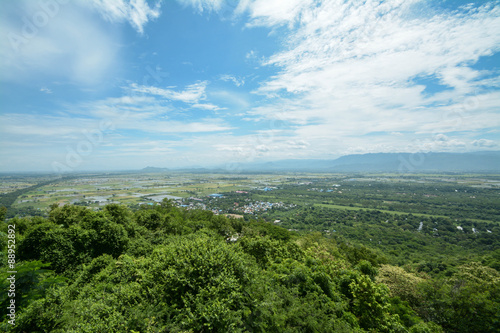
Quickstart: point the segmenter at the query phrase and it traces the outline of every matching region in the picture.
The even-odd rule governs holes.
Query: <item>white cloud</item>
[[[47,2],[27,1],[18,1],[15,6],[11,4],[4,7],[0,15],[0,55],[2,59],[0,66],[3,81],[26,82],[34,82],[43,77],[44,82],[51,79],[74,83],[89,85],[96,85],[104,81],[106,77],[111,77],[115,69],[120,63],[117,56],[118,46],[114,41],[116,37],[111,29],[107,29],[96,22],[90,10],[78,6],[74,3],[63,4],[47,9],[43,5]]]
[[[0,121],[3,135],[9,135],[29,138],[38,137],[51,137],[55,140],[61,142],[68,139],[76,137],[82,128],[94,128],[97,126],[95,121],[84,118],[71,118],[58,116],[42,115],[10,114],[0,115]],[[39,143],[38,139],[30,140],[34,145]]]
[[[52,94],[52,91],[49,89],[45,87],[41,87],[43,88],[40,88],[40,91],[45,93],[48,94]]]
[[[148,86],[133,84],[129,88],[134,92],[142,93],[160,96],[167,99],[171,100],[180,101],[187,103],[197,103],[201,100],[206,100],[206,95],[205,91],[208,81],[201,81],[187,86],[185,90],[181,91],[176,91],[172,89],[164,89],[152,86]]]
[[[310,143],[304,140],[292,140],[287,142],[291,149],[307,149],[310,145]]]
[[[205,10],[210,12],[211,11],[219,11],[223,2],[222,0],[178,0],[181,4],[188,5],[192,6],[193,7],[201,13]]]
[[[207,103],[199,103],[191,105],[194,108],[202,109],[206,110],[210,110],[215,111],[223,109],[213,104]]]
[[[486,139],[480,139],[476,140],[473,140],[471,144],[476,147],[487,148],[493,148],[498,146],[498,143],[492,140]]]
[[[309,7],[313,4],[313,0],[289,0],[285,1],[275,0],[256,0],[254,1],[242,1],[237,9],[238,13],[240,14],[246,11],[250,12],[252,20],[249,25],[262,25],[270,27],[278,25],[287,25],[292,26],[298,20],[299,16],[303,10]]]
[[[32,142],[38,142],[40,137],[44,137],[47,141],[64,142],[68,139],[76,139],[82,136],[83,131],[101,130],[105,127],[106,131],[118,134],[124,131],[137,131],[155,134],[173,134],[230,131],[233,127],[227,124],[223,120],[216,118],[203,118],[194,120],[169,117],[174,111],[171,107],[162,105],[152,97],[142,96],[134,97],[124,96],[117,98],[109,98],[102,100],[81,103],[77,105],[67,105],[65,110],[60,110],[57,115],[29,114],[4,114],[0,116],[1,131],[3,135],[17,138],[21,137],[30,138]],[[204,108],[214,110],[216,107],[208,104]],[[205,106],[199,105],[200,109]]]
[[[218,14],[221,19],[225,19],[229,17],[234,17],[234,15],[237,10],[237,8],[241,2],[245,2],[245,0],[182,0],[178,0],[176,1],[185,6],[190,6],[194,8],[197,12],[201,14],[205,12],[213,13],[213,12]]]
[[[238,87],[244,85],[245,81],[243,78],[239,78],[233,75],[225,74],[220,76],[220,80],[228,82],[232,82]]]
[[[457,147],[461,148],[466,146],[466,143],[458,139],[452,139],[445,135],[440,133],[434,136],[434,142],[431,144],[433,145],[432,150],[437,151],[435,150],[442,151],[446,151],[450,149],[457,148]]]
[[[120,22],[126,20],[141,34],[144,32],[144,27],[148,22],[149,20],[158,18],[160,14],[160,2],[158,1],[152,9],[145,0],[94,0],[92,2],[93,7],[107,20],[111,22]]]
[[[128,119],[129,121],[138,122],[156,117],[161,119],[165,118],[168,113],[173,112],[171,107],[160,104],[154,97],[148,96],[123,96],[115,98],[107,98],[102,100],[83,102],[76,105],[67,105],[66,110],[68,113],[100,119],[111,119],[116,123]]]
[[[287,26],[290,32],[284,39],[284,50],[270,56],[263,64],[278,67],[279,73],[262,82],[256,93],[267,95],[269,102],[253,108],[246,114],[256,119],[285,119],[294,129],[294,139],[310,142],[315,151],[326,153],[346,147],[358,147],[363,145],[382,150],[406,147],[415,135],[404,135],[395,142],[392,132],[413,133],[418,136],[459,131],[475,131],[500,126],[496,91],[488,91],[485,86],[498,91],[498,81],[487,77],[492,74],[471,67],[483,56],[489,56],[500,51],[500,6],[488,4],[479,7],[449,11],[429,7],[425,1],[416,0],[406,1],[365,2],[315,1],[313,5],[307,1],[301,2],[289,1],[281,13],[274,10],[283,2],[276,0],[248,1],[244,9],[249,13],[251,25],[271,27]],[[450,89],[437,93],[424,93],[425,85],[415,83],[414,79],[423,76],[433,76]],[[461,149],[466,143],[461,137],[446,141],[446,149]]]
[[[255,50],[250,50],[252,51],[247,52],[245,56],[246,59],[253,59],[257,57],[256,52]]]

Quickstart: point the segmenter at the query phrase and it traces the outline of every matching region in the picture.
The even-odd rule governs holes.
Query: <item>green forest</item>
[[[172,201],[164,200],[160,205],[142,205],[134,209],[118,204],[110,204],[97,211],[77,205],[51,206],[48,216],[17,217],[1,223],[0,242],[3,258],[8,258],[11,225],[15,225],[16,294],[15,326],[6,314],[2,315],[1,330],[7,332],[397,332],[498,332],[500,325],[500,280],[498,251],[487,240],[478,244],[476,255],[442,264],[437,261],[413,260],[418,251],[424,252],[424,258],[430,257],[421,237],[432,234],[432,230],[424,230],[409,238],[409,245],[418,247],[406,255],[402,244],[392,244],[398,239],[390,227],[377,226],[387,231],[387,246],[392,245],[394,253],[388,253],[387,248],[362,242],[362,235],[353,234],[349,239],[315,231],[295,232],[257,218],[234,219],[197,209],[189,210],[175,206]],[[302,207],[286,222],[304,226],[316,219],[320,228],[335,220],[356,224],[353,211],[341,211],[334,215],[325,206]],[[416,229],[421,219],[407,220],[399,226],[393,215],[388,224],[402,228]],[[7,259],[1,266],[2,290],[9,290]],[[3,311],[9,307],[8,292],[2,292],[0,301]],[[459,243],[451,246],[462,247],[468,244]],[[355,212],[360,216],[371,212]],[[5,208],[0,219],[5,219]]]

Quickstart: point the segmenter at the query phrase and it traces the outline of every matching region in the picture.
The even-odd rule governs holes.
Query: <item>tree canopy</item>
[[[480,263],[470,262],[457,267],[455,273],[444,278],[389,265],[381,253],[366,247],[338,242],[315,233],[300,236],[270,223],[229,218],[207,211],[178,209],[166,201],[159,205],[142,207],[135,211],[113,203],[98,211],[78,206],[52,207],[48,218],[35,217],[10,219],[8,224],[18,225],[17,244],[17,304],[15,325],[9,324],[6,316],[2,317],[1,329],[7,332],[415,332],[492,332],[500,326],[500,276],[497,271]],[[7,225],[4,221],[0,236],[3,255],[7,252]],[[2,308],[6,310],[8,299],[4,292],[0,298]],[[7,288],[7,273],[2,273],[2,290]]]

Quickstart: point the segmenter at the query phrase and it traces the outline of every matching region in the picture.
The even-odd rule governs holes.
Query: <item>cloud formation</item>
[[[212,11],[216,12],[220,11],[223,7],[229,5],[223,0],[176,0],[180,3],[186,6],[191,6],[196,9],[199,13],[203,13],[205,11],[212,12]],[[230,0],[229,0],[229,4],[236,1]]]
[[[238,87],[244,85],[245,81],[243,78],[239,78],[233,75],[225,74],[220,76],[220,80],[228,82],[232,82]]]
[[[158,18],[160,15],[160,1],[156,2],[155,7],[150,7],[146,1],[147,0],[92,0],[93,7],[107,20],[111,22],[115,22],[128,21],[138,33],[143,34],[144,30],[144,27],[148,21]]]
[[[356,147],[355,137],[379,132],[377,140],[367,141],[368,149],[380,149],[383,145],[388,150],[406,150],[407,140],[383,140],[386,133],[403,131],[429,133],[475,130],[500,126],[500,119],[493,105],[498,102],[490,90],[498,88],[498,83],[490,80],[491,73],[477,69],[473,66],[482,58],[500,51],[500,7],[490,4],[463,7],[453,12],[435,8],[425,1],[414,0],[408,1],[391,0],[382,2],[291,1],[277,10],[282,2],[277,0],[247,1],[245,8],[249,16],[249,25],[285,29],[289,31],[284,39],[285,49],[268,57],[262,65],[277,67],[280,73],[263,81],[256,91],[275,101],[253,108],[248,114],[258,119],[275,117],[279,110],[286,110],[286,120],[299,125],[295,131],[296,139],[309,141],[325,153],[329,150],[342,151],[340,145]],[[427,86],[419,82],[428,77],[447,89],[441,92],[423,93]],[[469,108],[467,98],[475,98],[478,102]],[[326,144],[325,139],[333,143],[337,138],[339,145]]]
[[[0,55],[2,59],[0,70],[2,74],[0,80],[15,82],[35,82],[40,79],[45,81],[50,80],[64,81],[76,84],[95,85],[111,74],[116,67],[120,63],[117,56],[118,46],[114,41],[115,35],[100,24],[96,24],[92,12],[85,7],[80,7],[74,4],[60,4],[56,1],[50,2],[21,0],[4,5],[0,18]]]
[[[180,91],[176,91],[172,89],[166,89],[150,86],[139,85],[135,83],[131,84],[130,89],[133,92],[146,94],[160,96],[166,99],[176,101],[181,101],[185,103],[197,104],[201,100],[206,100],[206,95],[205,91],[208,81],[200,81],[193,84],[187,86],[185,90]]]
[[[0,2],[0,81],[5,99],[0,116],[2,158],[18,166],[28,165],[22,156],[43,155],[46,160],[66,152],[68,142],[75,147],[84,135],[82,131],[98,129],[101,121],[111,122],[112,127],[101,146],[87,161],[106,164],[106,157],[117,167],[147,158],[150,163],[174,160],[182,165],[294,158],[335,158],[349,153],[495,150],[500,148],[500,69],[497,64],[500,53],[500,6],[498,2],[480,2],[459,7],[455,2],[436,2],[424,0],[350,1],[314,0],[206,0],[148,1],[144,0],[38,1],[20,0]]]

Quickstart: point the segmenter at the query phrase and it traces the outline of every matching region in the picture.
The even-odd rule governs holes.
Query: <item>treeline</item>
[[[17,245],[16,306],[15,326],[9,324],[7,316],[3,315],[1,329],[7,332],[413,332],[497,332],[500,315],[500,273],[479,263],[471,262],[460,265],[452,276],[433,279],[427,274],[389,265],[383,255],[367,247],[335,242],[316,233],[300,236],[263,221],[246,222],[198,210],[185,211],[165,201],[159,206],[143,206],[135,212],[114,203],[97,212],[80,206],[52,207],[48,218],[36,217],[11,219],[8,223],[16,226]],[[2,223],[0,242],[3,258],[7,258],[7,223]],[[6,266],[1,266],[2,290],[7,289]],[[9,300],[5,292],[0,295],[0,305],[4,312]]]
[[[467,186],[460,184],[438,182],[437,180],[422,184],[414,182],[388,183],[373,181],[351,181],[332,179],[328,181],[316,181],[310,185],[287,185],[280,189],[261,195],[265,197],[271,195],[283,201],[300,204],[326,202],[343,206],[351,206],[418,214],[443,215],[460,219],[464,217],[499,222],[500,218],[498,212],[500,205],[497,189]],[[337,188],[331,186],[334,182],[342,185]],[[327,192],[329,188],[333,188],[334,192]]]
[[[335,209],[320,204],[315,206],[299,208],[290,212],[272,211],[261,215],[268,220],[280,219],[282,227],[306,233],[313,231],[322,232],[325,236],[341,242],[349,241],[355,243],[364,244],[381,251],[391,264],[402,265],[410,265],[422,271],[433,273],[452,274],[457,266],[467,261],[475,260],[500,271],[500,227],[497,222],[472,221],[467,219],[453,219],[445,217],[430,217],[407,214],[393,214],[372,210],[357,210]]]
[[[0,217],[4,214],[6,218],[12,218],[19,215],[24,216],[40,216],[44,214],[37,210],[32,207],[19,208],[13,207],[14,204],[17,198],[29,192],[50,184],[55,183],[60,181],[61,179],[56,180],[44,181],[32,186],[31,186],[0,195]],[[66,180],[72,177],[66,177],[61,180]]]
[[[45,181],[47,182],[42,182],[38,184],[24,188],[0,195],[0,206],[4,206],[8,209],[12,206],[18,197],[43,186],[53,183],[55,181]]]

